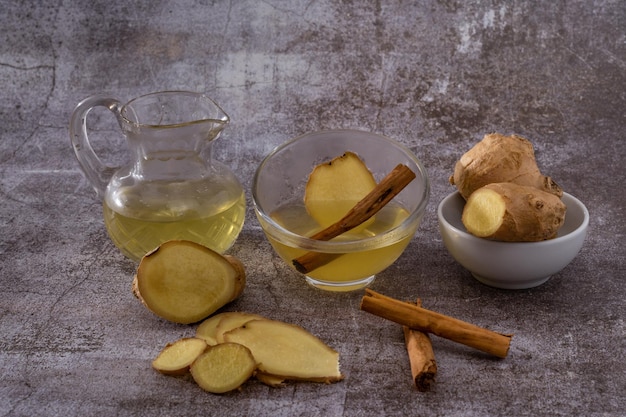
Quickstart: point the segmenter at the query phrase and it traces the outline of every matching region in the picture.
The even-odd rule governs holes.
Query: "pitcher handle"
[[[80,102],[75,108],[71,117],[69,129],[71,142],[76,156],[83,172],[95,190],[98,197],[102,199],[104,195],[107,185],[115,171],[120,167],[106,165],[97,155],[90,144],[87,132],[87,114],[95,107],[99,106],[108,108],[115,115],[120,126],[122,125],[121,106],[120,101],[105,95],[93,95]]]

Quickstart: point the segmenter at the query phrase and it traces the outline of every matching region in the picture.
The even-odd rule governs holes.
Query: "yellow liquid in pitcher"
[[[390,266],[402,253],[410,241],[417,226],[417,221],[405,237],[393,242],[382,240],[372,247],[368,247],[358,251],[342,254],[333,258],[330,262],[311,271],[305,275],[320,282],[318,286],[328,290],[343,291],[342,285],[350,286],[370,277]],[[390,203],[375,215],[372,222],[368,223],[366,228],[356,228],[333,239],[333,241],[351,241],[373,237],[400,225],[410,215],[405,208]],[[271,214],[271,217],[285,228],[301,235],[310,236],[321,229],[307,213],[304,207],[299,205],[292,205],[280,208]],[[293,267],[292,261],[308,251],[289,246],[270,237],[270,242],[280,257]]]
[[[245,217],[245,195],[243,191],[237,198],[224,202],[218,207],[213,207],[207,212],[200,212],[196,209],[187,211],[182,207],[176,207],[179,212],[176,216],[167,210],[134,209],[132,217],[116,212],[105,203],[103,207],[105,224],[110,237],[117,247],[129,258],[138,261],[148,252],[159,246],[163,242],[170,240],[188,240],[201,244],[221,253],[225,252],[236,239],[242,229]]]

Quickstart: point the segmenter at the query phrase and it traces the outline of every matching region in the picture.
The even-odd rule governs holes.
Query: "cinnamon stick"
[[[383,295],[366,288],[360,307],[362,310],[416,330],[434,334],[504,359],[508,352],[512,335],[498,333],[472,324],[401,301]]]
[[[338,221],[312,236],[310,238],[316,240],[328,241],[358,226],[373,216],[381,209],[414,179],[416,176],[414,172],[404,164],[399,164],[384,178],[380,182],[376,187],[354,206],[345,216]],[[340,255],[315,252],[307,252],[307,253],[291,261],[298,271],[304,274],[308,273],[325,264]]]
[[[403,326],[406,349],[408,354],[411,370],[412,377],[417,390],[423,392],[428,391],[435,378],[437,367],[429,335],[426,333]]]
[[[407,326],[403,326],[406,349],[408,354],[413,381],[418,391],[423,392],[428,391],[435,378],[437,367],[434,353],[429,335],[419,330],[411,329]],[[421,307],[421,301],[417,300],[417,306]]]

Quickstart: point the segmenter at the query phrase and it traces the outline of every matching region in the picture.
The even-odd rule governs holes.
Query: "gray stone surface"
[[[625,329],[624,181],[626,101],[626,8],[620,0],[530,1],[331,1],[277,0],[255,1],[2,1],[0,14],[0,416],[175,415],[367,416],[380,415],[462,416],[619,416],[626,408]],[[194,333],[195,327],[170,324],[150,314],[131,296],[130,284],[136,265],[123,257],[109,241],[102,222],[101,205],[79,170],[70,146],[67,126],[72,109],[83,97],[105,91],[123,100],[165,88],[204,91],[223,106],[234,121],[215,146],[215,157],[233,168],[249,192],[254,169],[267,152],[289,138],[318,129],[355,128],[386,134],[408,145],[428,167],[433,192],[424,222],[404,255],[374,282],[372,289],[405,300],[421,297],[426,307],[494,330],[515,333],[508,358],[501,361],[440,338],[432,339],[440,369],[432,391],[418,394],[412,385],[400,327],[358,310],[361,293],[329,294],[310,289],[274,255],[249,207],[245,229],[230,252],[243,260],[250,280],[243,296],[225,310],[245,310],[293,322],[306,327],[340,352],[345,380],[336,384],[290,383],[278,390],[251,381],[239,392],[218,396],[203,392],[189,379],[160,376],[149,365],[163,344]],[[489,131],[524,134],[535,143],[540,166],[586,204],[591,214],[590,230],[580,256],[545,284],[531,290],[503,291],[479,284],[447,254],[437,230],[436,203],[453,190],[447,181],[456,158]],[[110,113],[95,110],[91,115],[94,145],[111,162],[124,160],[123,140]]]

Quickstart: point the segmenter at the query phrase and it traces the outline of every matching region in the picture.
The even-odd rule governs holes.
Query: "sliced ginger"
[[[376,180],[365,164],[357,154],[349,151],[329,161],[316,166],[309,176],[305,189],[305,195],[304,200],[306,209],[309,214],[324,229],[339,220],[376,186]]]
[[[143,257],[139,265],[133,286],[133,291],[146,307],[158,316],[170,321],[184,324],[195,323],[207,317],[239,296],[245,287],[245,271],[240,261],[231,256],[222,255],[206,247],[190,241],[168,241]]]
[[[467,200],[474,191],[490,183],[512,182],[521,185],[532,186],[560,197],[563,193],[562,189],[549,177],[542,174],[537,165],[532,143],[523,137],[515,135],[506,136],[496,133],[484,135],[482,140],[476,144],[459,159],[455,165],[453,174],[450,178],[451,184],[455,185],[462,196]]]
[[[339,354],[315,336],[301,327],[283,322],[268,319],[256,314],[241,312],[224,312],[208,318],[198,326],[195,337],[181,339],[166,346],[153,362],[153,367],[162,373],[170,375],[181,375],[189,371],[197,383],[205,390],[214,393],[228,392],[238,388],[252,376],[262,383],[272,387],[281,387],[286,380],[295,380],[330,383],[340,381],[343,377],[339,369]]]
[[[259,364],[259,371],[265,374],[273,375],[277,380],[281,377],[285,379],[303,380],[329,383],[341,380],[343,377],[339,369],[339,354],[315,336],[299,326],[269,319],[251,320],[240,327],[223,334],[226,342],[238,343],[248,347]]]
[[[206,350],[208,345],[203,339],[195,338],[182,338],[173,343],[167,344],[163,350],[159,354],[152,363],[153,368],[164,374],[171,375],[181,375],[187,373],[191,364]]]
[[[524,186],[512,183],[491,183],[473,192],[468,199],[464,208],[462,216],[462,221],[468,232],[478,237],[511,242],[538,241],[554,238],[565,219],[566,207],[559,197],[555,195],[530,186]]]
[[[225,393],[239,388],[253,375],[257,367],[257,363],[248,348],[242,345],[234,343],[223,343],[208,347],[206,351],[194,361],[190,368],[191,375],[196,383],[203,389],[209,392],[219,394]]]
[[[284,386],[285,381],[284,377],[277,376],[257,371],[255,378],[265,385],[272,387],[280,387]]]
[[[196,337],[206,340],[209,344],[213,345],[224,342],[223,334],[235,328],[239,327],[249,321],[255,319],[259,319],[264,318],[260,315],[244,312],[225,312],[223,313],[217,314],[203,321],[198,327],[196,331]]]
[[[201,322],[196,330],[196,334],[195,337],[205,340],[208,344],[212,346],[217,344],[217,327],[221,319],[222,314],[228,314],[226,313],[221,313],[212,316],[208,318]]]

